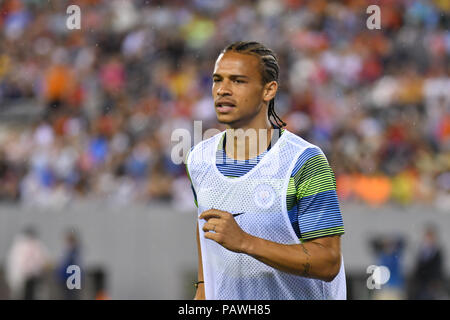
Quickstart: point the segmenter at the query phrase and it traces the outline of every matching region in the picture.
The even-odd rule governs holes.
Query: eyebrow
[[[230,79],[243,78],[250,79],[250,77],[243,75],[232,75],[234,74],[230,75],[229,76]],[[214,73],[212,76],[213,78],[216,77],[223,78],[223,76],[219,74]]]

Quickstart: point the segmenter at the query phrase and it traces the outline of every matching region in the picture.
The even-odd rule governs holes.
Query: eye
[[[242,84],[240,83],[246,83],[246,81],[236,79],[235,81],[234,79],[234,82]]]
[[[213,81],[215,83],[220,81],[220,79],[216,78],[214,78]]]

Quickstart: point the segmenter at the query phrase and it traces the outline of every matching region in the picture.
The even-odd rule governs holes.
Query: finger
[[[203,225],[202,229],[204,232],[215,231],[216,225],[212,224],[208,222]]]
[[[204,236],[206,239],[210,239],[218,243],[220,243],[221,235],[220,235],[216,233],[208,232],[204,234]]]
[[[199,219],[203,219],[207,220],[211,218],[221,218],[223,215],[223,211],[221,211],[214,209],[210,209],[205,211],[199,216]]]
[[[208,223],[216,225],[216,226],[222,223],[221,219],[219,218],[211,218],[207,220]]]

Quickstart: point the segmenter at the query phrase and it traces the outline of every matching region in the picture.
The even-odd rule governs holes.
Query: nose
[[[217,89],[217,95],[222,96],[230,95],[232,94],[230,86],[228,82],[229,81],[224,80],[223,82],[222,80]]]

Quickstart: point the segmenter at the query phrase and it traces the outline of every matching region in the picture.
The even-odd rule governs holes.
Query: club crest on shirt
[[[271,186],[267,184],[261,184],[256,187],[254,191],[254,200],[257,206],[261,208],[265,209],[269,208],[273,204],[275,197],[275,192]]]

